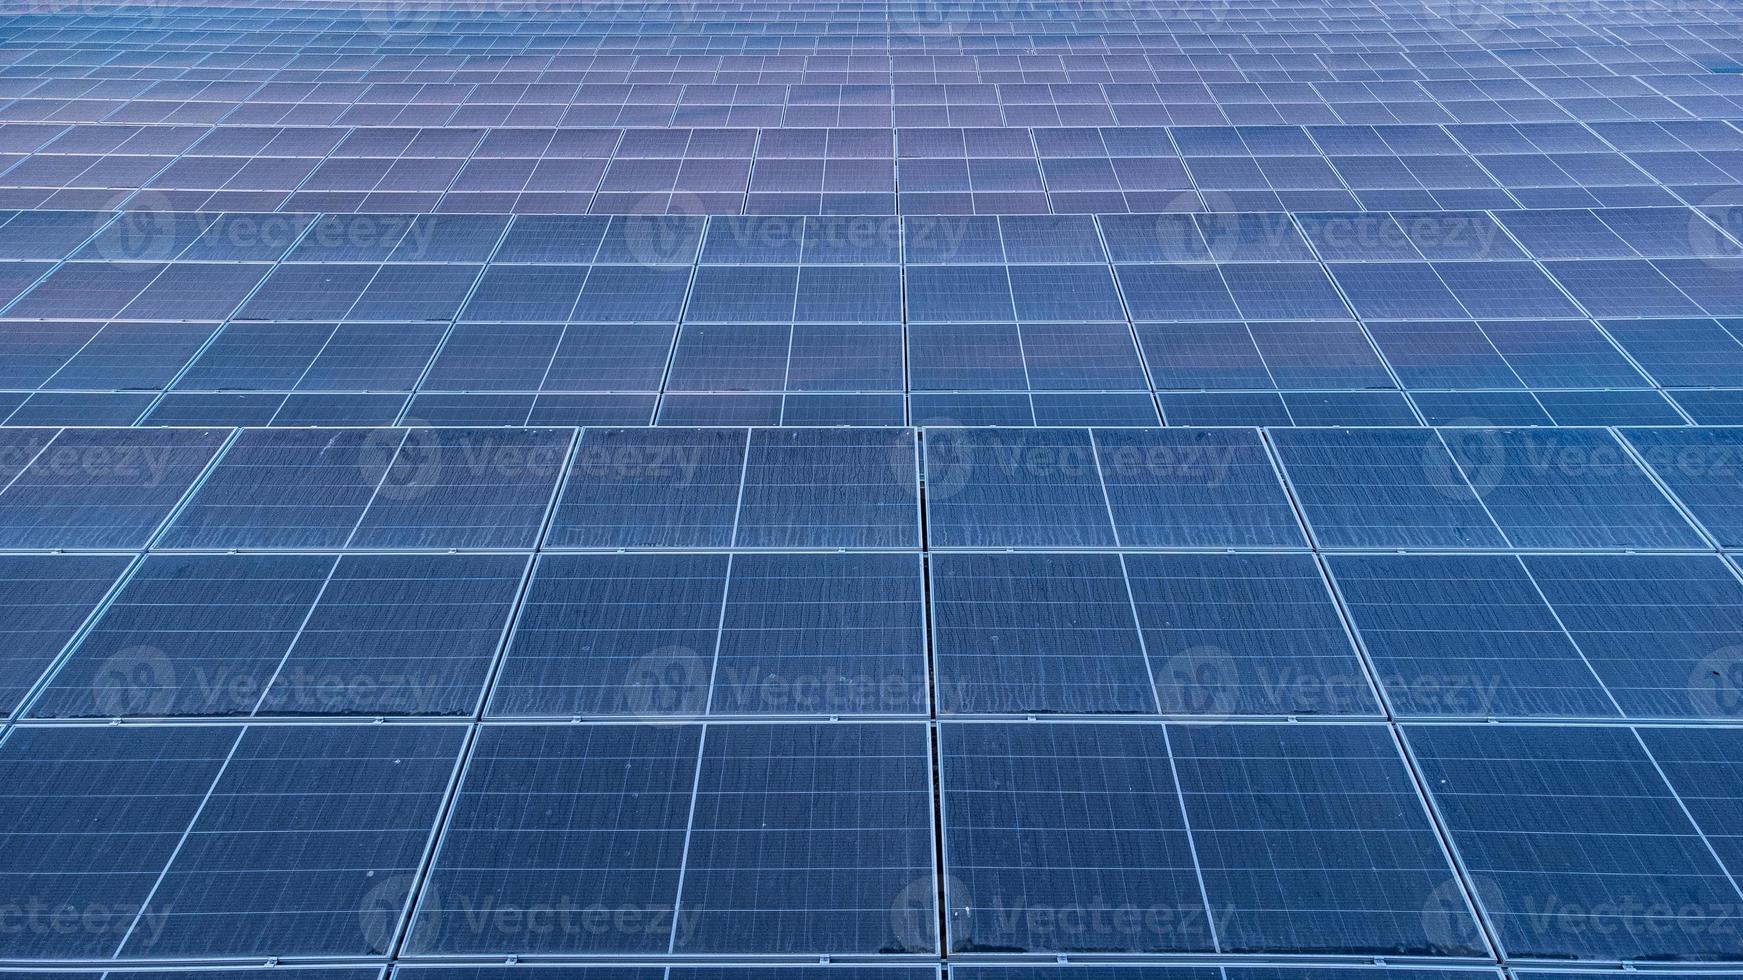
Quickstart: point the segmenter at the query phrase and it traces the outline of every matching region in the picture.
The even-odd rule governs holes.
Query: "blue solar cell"
[[[678,886],[702,736],[698,726],[579,726],[487,727],[480,732],[415,912],[405,950],[410,953],[569,952],[666,953],[673,943]],[[575,925],[552,929],[495,928],[493,915],[481,920],[466,912],[486,908],[549,909],[552,917]],[[618,909],[632,909],[640,914],[615,917]]]
[[[1306,555],[1128,555],[1123,563],[1163,713],[1188,715],[1378,715],[1379,706],[1314,560]]]
[[[928,703],[920,568],[914,557],[889,555],[740,555],[733,558],[708,711],[715,714],[912,714],[924,712]]]
[[[167,548],[336,548],[345,546],[393,460],[407,431],[394,429],[292,430],[256,429],[242,432],[157,544]]]
[[[926,728],[918,725],[711,725],[705,736],[688,836],[673,953],[700,953],[855,951],[866,953],[922,953],[936,950],[935,882],[931,833],[931,769]],[[912,903],[919,914],[908,915],[904,902]]]
[[[407,430],[346,545],[350,547],[423,548],[530,548],[537,543],[574,435],[566,429],[520,429],[516,430],[415,428]]]
[[[64,429],[43,441],[44,430],[21,430],[35,444],[9,461],[8,484],[0,493],[0,547],[31,549],[143,548],[225,442],[228,431],[203,429]],[[8,434],[8,441],[18,446],[17,436]]]
[[[1668,386],[1729,385],[1743,368],[1743,346],[1727,321],[1667,319],[1663,320],[1606,320],[1601,326],[1659,384]]]
[[[1345,606],[1395,714],[1414,717],[1615,717],[1618,708],[1519,560],[1511,556],[1335,556],[1327,560]]]
[[[928,429],[924,441],[926,496],[930,544],[935,547],[1044,547],[1113,546],[1116,542],[1108,502],[1098,474],[1096,452],[1088,431],[1060,429],[1000,432],[975,430]]]
[[[1521,558],[1546,600],[1623,712],[1631,717],[1699,718],[1713,716],[1730,717],[1728,692],[1735,686],[1733,637],[1743,620],[1743,587],[1721,560],[1708,556],[1587,555],[1534,555]]]
[[[422,863],[465,736],[453,726],[300,726],[246,728],[140,916],[152,930],[135,929],[120,949],[123,956],[266,955],[279,952],[334,956],[376,954],[392,948],[400,916]]]
[[[734,544],[739,547],[817,548],[822,547],[919,547],[917,450],[909,430],[863,430],[844,432],[758,430],[752,432],[738,507]]]
[[[335,563],[333,558],[313,555],[204,555],[200,556],[154,556],[143,563],[29,709],[35,717],[94,717],[252,714],[282,666]]]
[[[1009,321],[1015,318],[1012,296],[1012,287],[1007,268],[998,266],[951,265],[947,266],[913,266],[906,271],[906,313],[912,322],[942,322]]]
[[[940,710],[953,713],[1154,713],[1158,706],[1120,557],[1108,555],[961,555],[936,555],[931,562],[934,652]]]
[[[1526,548],[1700,548],[1703,541],[1613,437],[1602,429],[1447,429],[1448,446],[1485,509],[1513,545]]]
[[[1119,545],[1127,547],[1302,547],[1305,542],[1276,471],[1256,430],[1174,430],[1141,432],[1112,430],[1093,434],[1096,468],[1104,488]]]
[[[1679,429],[1651,428],[1627,430],[1623,435],[1655,475],[1669,488],[1713,539],[1723,548],[1743,547],[1743,468],[1738,467],[1743,453],[1743,428],[1695,428]]]
[[[30,901],[46,909],[101,910],[79,928],[24,930],[7,945],[12,956],[37,958],[97,959],[113,956],[135,933],[142,905],[153,895],[159,875],[176,854],[188,825],[195,818],[239,737],[234,729],[209,727],[106,728],[47,728],[12,729],[0,750],[0,828],[7,858],[0,870],[0,890],[22,905]]]
[[[1735,888],[1634,734],[1626,729],[1475,726],[1409,727],[1407,736],[1503,956],[1594,959],[1677,959],[1734,957],[1738,949]],[[1544,916],[1548,907],[1577,913]]]
[[[1674,792],[1733,879],[1743,857],[1743,846],[1734,817],[1743,794],[1743,780],[1738,770],[1739,733],[1734,729],[1640,728],[1638,734]]]
[[[1291,486],[1316,540],[1324,547],[1505,547],[1505,540],[1434,430],[1345,430],[1305,429],[1271,429],[1270,436]]]
[[[550,547],[727,547],[732,543],[749,433],[725,430],[626,430],[586,430],[575,452],[566,485],[553,516],[546,543]]]
[[[0,605],[11,627],[0,645],[0,709],[10,714],[66,646],[128,566],[130,560],[116,556],[8,556],[0,559]]]
[[[954,952],[1190,952],[1214,949],[1214,937],[1171,766],[1166,736],[1160,725],[949,724],[940,727],[939,754],[949,949]],[[1092,915],[1090,909],[1137,909],[1136,916]]]
[[[1462,928],[1446,929],[1424,913],[1441,893],[1457,893],[1458,882],[1391,732],[1374,726],[1182,726],[1170,728],[1170,747],[1209,906],[1226,912],[1218,917],[1217,944],[1225,952],[1309,951],[1484,955],[1487,945],[1474,940],[1474,919],[1464,910]]]

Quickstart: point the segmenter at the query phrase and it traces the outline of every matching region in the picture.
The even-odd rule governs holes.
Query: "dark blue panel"
[[[178,715],[248,715],[254,711],[294,642],[335,561],[331,557],[242,555],[158,556],[143,562],[29,710],[36,717],[100,717]]]
[[[1507,544],[1434,430],[1364,430],[1274,429],[1269,432],[1290,483],[1317,540],[1326,547],[1501,547]]]
[[[844,431],[762,429],[752,431],[734,542],[737,547],[823,548],[864,547],[912,548],[919,545],[917,455],[913,433],[905,429]]]
[[[933,862],[929,739],[921,725],[710,726],[705,736],[686,854],[674,953],[817,952],[922,953],[936,951],[934,900],[937,890]]]
[[[1736,890],[1632,731],[1612,728],[1471,727],[1410,727],[1408,739],[1504,955],[1611,960],[1733,958],[1740,952]],[[1550,907],[1564,914],[1542,915]]]
[[[1624,437],[1718,544],[1728,548],[1743,546],[1743,429],[1727,428],[1652,429],[1629,429]]]
[[[748,436],[743,430],[679,430],[589,429],[582,434],[545,543],[550,547],[730,547],[735,525]]]
[[[1425,912],[1442,893],[1457,893],[1458,882],[1390,731],[1378,726],[1181,726],[1170,726],[1170,743],[1195,849],[1210,907],[1227,911],[1218,918],[1218,946],[1225,952],[1356,952],[1435,955],[1485,955],[1486,944],[1476,940],[1476,923],[1467,910],[1458,929],[1445,929]]]
[[[389,950],[431,836],[466,733],[454,727],[368,726],[250,727],[237,745],[141,917],[154,931],[136,930],[120,950],[123,956],[366,955]]]
[[[1315,562],[1307,555],[1128,555],[1125,560],[1127,576],[1162,710],[1169,714],[1214,715],[1377,715],[1380,710]]]
[[[1448,429],[1444,434],[1450,450],[1491,517],[1515,546],[1532,548],[1700,548],[1705,544],[1611,434],[1600,429]]]
[[[1002,432],[959,429],[927,429],[923,440],[930,544],[936,547],[1066,547],[1116,544],[1108,507],[1098,474],[1095,450],[1087,430],[1059,429]]]
[[[489,710],[492,715],[611,716],[700,715],[707,710],[729,560],[721,555],[544,555],[539,560],[493,690]]]
[[[1736,729],[1640,728],[1639,735],[1676,794],[1733,879],[1743,862],[1743,834],[1739,833],[1738,813],[1743,801],[1743,772],[1739,768],[1739,760],[1743,760],[1743,734]]]
[[[371,555],[341,558],[255,710],[262,714],[467,714],[476,709],[519,591],[527,559],[508,555],[450,555],[416,556]]]
[[[66,429],[40,450],[0,493],[0,548],[142,548],[230,435],[228,430],[163,429],[151,430],[103,429]]]
[[[9,957],[106,959],[143,930],[139,941],[152,934],[152,925],[138,915],[202,805],[241,733],[232,728],[159,728],[29,728],[11,730],[0,752],[0,889],[20,909],[39,908],[38,917],[58,914],[80,924],[78,929],[22,928],[7,944]]]
[[[1594,555],[1586,556],[1524,556],[1524,563],[1567,631],[1622,709],[1629,717],[1730,718],[1740,659],[1734,641],[1743,627],[1743,586],[1721,560],[1706,556]]]
[[[1616,717],[1618,709],[1517,558],[1509,556],[1334,556],[1328,562],[1346,606],[1395,712],[1407,716],[1495,716]]]
[[[487,728],[481,731],[420,900],[405,950],[410,953],[607,952],[667,953],[673,941],[674,911],[697,764],[700,729],[694,726],[567,726]],[[497,929],[495,916],[467,915],[485,908],[543,909],[570,927]],[[614,911],[627,908],[642,913],[614,920]]]
[[[1120,559],[1110,555],[938,555],[931,560],[934,652],[940,710],[955,713],[1154,713],[1158,706]]]
[[[243,431],[159,542],[161,548],[299,547],[336,548],[346,545],[409,430],[394,429],[305,431],[255,429]]]
[[[940,727],[939,741],[949,948],[957,952],[1209,951],[1213,938],[1162,727],[1149,725],[952,724]],[[1091,915],[1096,908],[1135,908],[1136,916]]]
[[[127,558],[111,556],[9,556],[0,558],[0,613],[9,624],[7,632],[0,638],[0,708],[9,715],[54,660],[129,564]]]
[[[514,430],[417,428],[408,431],[347,546],[401,548],[529,548],[537,544],[559,478],[563,471],[573,433],[566,429],[520,429]]]
[[[1256,430],[1101,430],[1094,434],[1097,462],[1120,545],[1127,547],[1192,547],[1305,546],[1305,540],[1272,463]]]
[[[918,714],[927,710],[925,635],[921,567],[915,555],[738,555],[733,558],[709,705],[712,714]]]

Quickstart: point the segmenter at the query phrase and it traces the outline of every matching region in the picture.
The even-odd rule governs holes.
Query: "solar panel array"
[[[593,0],[209,0],[0,5],[0,980],[811,980],[1604,980],[1735,980],[1743,971],[1743,11],[1725,0]]]

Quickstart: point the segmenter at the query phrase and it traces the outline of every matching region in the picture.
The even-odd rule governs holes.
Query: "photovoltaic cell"
[[[1613,728],[1561,729],[1487,726],[1407,728],[1409,741],[1503,955],[1588,959],[1703,959],[1735,956],[1736,888],[1632,731]],[[1577,917],[1531,915],[1551,905],[1583,909]]]
[[[1483,943],[1448,943],[1449,935],[1432,935],[1424,911],[1441,891],[1456,891],[1457,882],[1390,732],[1373,726],[1185,726],[1171,727],[1170,740],[1195,851],[1211,907],[1231,911],[1218,922],[1219,947],[1228,952],[1291,950],[1410,952],[1444,955],[1484,955]]]
[[[1208,951],[1215,945],[1162,726],[1122,725],[949,724],[941,727],[939,743],[949,943],[951,951],[1062,952]],[[1138,917],[1030,915],[1031,910],[1089,909],[1097,907],[1139,909]]]
[[[487,727],[480,734],[412,922],[406,950],[418,953],[489,952],[507,946],[489,919],[469,918],[464,911],[484,907],[545,908],[576,926],[509,937],[514,948],[537,951],[665,953],[672,943],[675,905],[700,747],[699,726],[635,726]],[[642,911],[630,928],[613,925],[613,911],[627,907]]]

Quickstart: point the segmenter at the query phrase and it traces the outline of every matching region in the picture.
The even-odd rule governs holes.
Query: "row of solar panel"
[[[722,83],[710,67],[627,83],[616,72],[597,82],[558,81],[568,72],[548,75],[543,92],[501,91],[472,96],[470,84],[394,85],[395,73],[342,75],[353,84],[307,98],[308,85],[287,79],[268,92],[257,81],[157,81],[121,78],[67,85],[57,77],[20,77],[22,96],[0,100],[0,119],[19,122],[212,123],[471,127],[513,125],[724,127],[1061,126],[1451,124],[1538,121],[1726,120],[1743,116],[1743,93],[1735,85],[1688,82],[1699,71],[1685,63],[1683,72],[1583,78],[1530,78],[1507,70],[1486,86],[1467,78],[1362,80],[1278,79],[1248,81],[1235,71],[1228,82],[1175,84],[1176,70],[1133,69],[1117,80],[1024,80],[1021,73],[966,71],[957,76],[968,92],[953,98],[918,72],[906,73],[902,85],[887,71],[770,74],[749,84]]]
[[[1735,123],[1673,119],[1641,122],[1504,121],[1440,125],[1378,124],[1293,126],[973,127],[788,128],[585,128],[523,125],[502,127],[247,125],[199,125],[0,122],[0,153],[238,158],[308,158],[607,159],[615,155],[641,159],[739,159],[753,153],[772,159],[870,159],[1191,157],[1384,156],[1496,156],[1593,153],[1725,152],[1743,149]],[[309,80],[309,89],[362,88],[362,83]],[[369,70],[337,68],[333,72],[352,78]],[[0,79],[3,86],[22,69],[11,67]],[[949,94],[974,87],[936,86]],[[401,75],[428,75],[429,69],[414,69]],[[499,65],[490,71],[499,76],[512,71]],[[419,83],[420,98],[434,86]],[[87,80],[60,84],[94,85]]]
[[[951,963],[947,975],[965,980],[1497,980],[1498,976],[1522,980],[1597,980],[1613,974],[1609,971],[1511,967],[1501,970],[1451,963],[1407,967],[1361,964],[1339,966],[1310,963],[1253,965],[1239,960],[1226,965],[1160,961],[1137,964],[1106,962],[1034,965],[959,958]],[[752,965],[606,966],[541,963],[476,966],[419,965],[414,962],[394,966],[394,980],[644,980],[941,980],[939,967],[907,964],[853,964],[813,965],[785,962]],[[314,980],[386,980],[386,967],[311,967],[286,964],[269,969],[243,967],[198,969],[147,968],[31,973],[15,970],[3,972],[20,980],[42,980],[50,976],[70,980]],[[1673,967],[1637,971],[1646,980],[1735,980],[1737,974],[1714,971],[1678,972]]]
[[[373,549],[689,548],[916,549],[921,547],[921,470],[914,431],[902,429],[587,429],[577,442],[572,428],[362,429],[0,429],[0,547],[15,549]],[[1627,430],[1627,446],[1608,430],[1592,428],[1458,429],[1246,429],[928,429],[925,442],[926,538],[931,548],[1306,548],[1309,543],[1290,501],[1299,507],[1314,545],[1328,549],[1701,549],[1743,546],[1741,428],[1686,427]]]
[[[945,53],[898,58],[887,51],[816,56],[797,51],[761,62],[682,51],[659,67],[636,67],[629,58],[572,59],[564,69],[533,57],[528,68],[504,79],[448,61],[449,68],[362,63],[349,72],[312,65],[265,64],[249,72],[163,72],[134,78],[119,69],[147,59],[154,37],[119,46],[99,67],[110,69],[82,77],[48,61],[71,47],[40,35],[32,41],[46,57],[13,71],[1,95],[16,112],[129,103],[154,109],[197,106],[220,109],[240,103],[349,105],[378,110],[371,122],[391,122],[387,108],[418,105],[435,111],[414,118],[468,125],[453,115],[458,106],[470,107],[474,127],[491,118],[484,108],[529,107],[528,120],[552,121],[551,106],[618,106],[768,109],[841,106],[864,109],[899,107],[1087,107],[1086,124],[1110,124],[1109,107],[1153,105],[1266,105],[1302,107],[1318,122],[1338,118],[1313,106],[1351,107],[1354,114],[1387,121],[1461,118],[1457,113],[1381,115],[1375,108],[1484,102],[1518,105],[1517,120],[1546,121],[1589,115],[1598,119],[1735,117],[1743,88],[1730,79],[1697,80],[1708,71],[1693,63],[1664,62],[1557,75],[1494,63],[1484,75],[1451,76],[1395,59],[1389,69],[1330,65],[1307,49],[1292,59],[1304,69],[1293,76],[1282,66],[1240,66],[1230,54],[1193,53],[1173,58],[1164,50],[1116,59],[1090,55],[1070,69],[1058,59],[953,58]],[[120,115],[129,123],[218,119],[222,111],[198,117],[141,112]],[[677,121],[675,127],[721,125],[702,121]],[[307,82],[329,82],[311,93]]]
[[[17,908],[86,910],[78,929],[25,931],[8,939],[10,959],[527,954],[923,955],[939,949],[939,881],[946,906],[946,947],[955,952],[1278,952],[1460,957],[1525,959],[1734,959],[1743,954],[1735,811],[1743,802],[1743,729],[1403,726],[1402,739],[1385,725],[942,723],[936,726],[936,767],[926,724],[482,726],[467,751],[469,726],[13,727],[0,747],[0,889]],[[933,768],[939,784],[940,869],[934,863]],[[1456,858],[1442,847],[1431,812],[1443,823]]]
[[[507,265],[383,263],[138,263],[134,262],[0,263],[0,300],[10,318],[217,321],[450,321],[640,323],[887,323],[984,323],[1092,321],[1169,321],[1514,318],[1667,318],[1743,316],[1743,257],[1678,259],[1369,263],[1171,261],[1106,265],[1030,265],[871,266]]]
[[[556,216],[179,212],[165,210],[0,212],[0,258],[144,265],[164,263],[449,263],[571,268],[592,265],[681,265],[761,267],[1008,265],[1015,268],[1145,263],[1348,262],[1406,264],[1536,260],[1737,258],[1743,248],[1726,235],[1743,209],[1723,202],[1702,211],[1684,207],[1401,212],[1228,212],[1137,215],[877,216],[698,216],[694,215]]]
[[[1635,426],[1743,424],[1743,389],[1688,389],[1663,393],[1641,389],[1452,391],[1253,391],[1137,392],[1021,391],[901,393],[553,393],[513,392],[470,394],[427,392],[414,396],[361,392],[108,392],[76,391],[0,392],[0,425],[17,426],[443,426],[685,426],[890,427],[903,425],[1000,427],[1059,426],[1156,427],[1161,419],[1171,426]]]
[[[1648,423],[1683,421],[1654,394],[1627,390],[1735,385],[1743,366],[1743,319],[1708,319],[1305,321],[1051,322],[935,324],[745,323],[629,324],[505,322],[263,322],[0,321],[0,385],[14,390],[248,392],[606,393],[1104,391],[1412,390],[1422,392],[1542,392],[1564,412],[1577,390],[1595,407],[1608,397],[1661,405]],[[1498,418],[1472,409],[1448,418]]]
[[[0,648],[0,711],[36,719],[256,715],[473,715],[508,718],[1010,714],[1123,714],[1438,718],[1743,719],[1743,583],[1721,558],[1695,555],[1334,555],[1321,564],[1307,554],[932,554],[926,562],[905,554],[714,553],[540,556],[522,600],[527,555],[152,555],[136,565],[126,556],[0,556],[0,602],[16,627]]]

